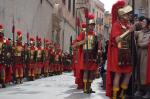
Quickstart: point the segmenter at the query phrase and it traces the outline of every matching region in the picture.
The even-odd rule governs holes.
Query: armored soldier
[[[89,12],[88,17],[89,23],[87,24],[88,32],[84,32],[86,31],[80,33],[77,39],[78,41],[77,46],[79,46],[80,58],[79,62],[80,64],[80,70],[83,70],[83,75],[84,89],[84,93],[88,93],[87,94],[91,93],[95,93],[95,91],[93,91],[91,87],[91,83],[92,83],[95,77],[95,72],[97,69],[98,68],[96,62],[96,58],[97,50],[96,45],[97,47],[96,43],[97,45],[96,41],[97,43],[96,37],[96,33],[94,31],[95,23],[94,19],[94,15],[90,13]]]
[[[82,53],[82,48],[77,45],[78,43],[76,42],[80,42],[78,40],[78,36],[73,43],[72,47],[74,48],[74,55],[73,53],[74,59],[73,57],[74,64],[75,68],[74,66],[75,70],[75,78],[76,76],[75,82],[77,85],[78,86],[77,89],[83,89],[84,85],[83,80],[83,67],[82,62],[84,61],[81,61],[82,56],[83,58]],[[82,29],[80,34],[82,34],[86,32],[86,28],[87,26],[85,22],[84,21],[81,25]],[[80,38],[80,35],[79,36]]]
[[[28,48],[28,54],[27,61],[28,65],[27,63],[28,69],[28,74],[29,80],[34,80],[35,78],[35,70],[36,66],[35,68],[36,64],[36,61],[37,55],[36,51],[35,42],[34,38],[30,38],[30,46]]]
[[[5,63],[3,63],[5,67],[6,77],[5,82],[8,83],[12,82],[12,78],[13,70],[12,72],[13,58],[13,51],[11,42],[9,39],[5,41],[7,42],[4,43],[4,50],[2,50],[2,56],[3,54],[2,58],[3,56],[3,62]]]
[[[108,60],[107,65],[106,90],[106,95],[113,99],[117,99],[122,98],[120,99],[125,99],[125,94],[126,90],[128,87],[128,85],[132,71],[131,62],[130,37],[131,39],[130,34],[133,30],[133,28],[131,27],[129,27],[129,12],[133,11],[131,6],[127,6],[124,4],[126,4],[124,0],[120,1],[118,1],[113,5],[112,10],[112,30],[110,36],[110,41],[108,47]],[[122,80],[120,80],[121,78],[122,76]],[[121,75],[124,74],[124,76]],[[120,91],[120,96],[119,94]],[[113,76],[114,74],[114,78]]]
[[[13,54],[14,58],[14,62],[15,66],[14,64],[14,70],[16,79],[16,83],[19,84],[19,83],[23,83],[23,73],[24,75],[23,71],[24,67],[23,68],[24,64],[24,45],[22,43],[22,32],[21,31],[17,31],[17,41],[15,46],[14,47],[14,56]]]
[[[51,75],[55,74],[54,73],[54,69],[55,57],[55,49],[53,43],[50,44],[49,55],[50,53],[49,58],[49,64],[50,68],[49,66],[50,74]]]
[[[60,48],[59,55],[59,74],[62,74],[63,70],[63,52]]]
[[[60,57],[60,53],[58,47],[56,45],[57,49],[55,51],[55,61],[54,70],[55,74],[58,74],[59,70]]]
[[[49,40],[45,40],[45,44],[44,53],[44,58],[45,56],[44,61],[44,75],[46,78],[49,74],[49,56],[50,58],[49,45],[50,44]]]
[[[3,88],[6,87],[5,84],[5,67],[3,63],[4,63],[3,58],[4,58],[3,55],[2,51],[4,50],[4,42],[6,42],[4,39],[4,30],[2,25],[0,25],[0,85],[1,83]]]
[[[41,75],[43,66],[44,58],[44,48],[42,46],[42,39],[37,37],[37,62],[36,66],[37,64],[36,69],[36,75],[38,79]]]

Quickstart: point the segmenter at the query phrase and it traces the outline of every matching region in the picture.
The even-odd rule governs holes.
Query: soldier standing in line
[[[12,47],[11,40],[7,39],[9,40],[6,40],[6,43],[4,45],[4,50],[2,50],[2,54],[3,60],[4,63],[3,63],[5,66],[6,77],[5,80],[6,83],[11,83],[13,79],[12,78],[13,70],[12,72],[13,58],[13,51]]]
[[[50,46],[49,53],[50,53],[49,57],[50,55],[49,60],[50,71],[50,75],[53,75],[54,73],[54,66],[55,58],[55,54],[54,56],[55,51],[53,43],[51,43]]]
[[[37,38],[37,58],[36,71],[36,76],[38,79],[41,75],[42,77],[42,71],[43,67],[44,63],[43,65],[44,59],[44,48],[42,46],[42,39],[38,37]]]
[[[3,54],[2,51],[4,50],[3,46],[5,41],[4,36],[4,29],[2,25],[0,25],[0,84],[2,85],[2,89],[3,88],[7,87],[5,85],[5,65],[4,67],[3,62],[2,58]]]
[[[36,60],[37,56],[35,43],[35,39],[31,37],[30,40],[30,46],[28,48],[27,55],[28,53],[27,57],[27,61],[28,65],[27,63],[28,69],[28,74],[29,80],[34,80],[35,78],[35,74],[36,64]]]
[[[24,72],[23,74],[24,62],[24,45],[22,43],[22,35],[21,31],[17,31],[17,41],[15,46],[13,47],[14,51],[14,56],[13,54],[14,58],[14,65],[15,63],[14,67],[14,71],[16,79],[16,84],[23,83],[23,76]]]
[[[49,51],[49,44],[50,44],[49,40],[45,40],[44,43],[45,41],[44,54],[44,75],[46,78],[49,74],[49,56],[50,58]]]

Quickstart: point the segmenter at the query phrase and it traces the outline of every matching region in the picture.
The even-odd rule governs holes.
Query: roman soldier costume
[[[49,69],[50,71],[50,75],[54,74],[54,70],[55,56],[55,49],[53,43],[50,44],[49,55],[50,53],[49,58],[49,67],[50,65]]]
[[[77,39],[78,41],[77,46],[78,44],[80,48],[79,49],[79,58],[80,56],[79,64],[80,62],[79,66],[80,70],[83,70],[83,75],[84,89],[84,93],[94,93],[94,92],[91,87],[91,84],[95,77],[95,75],[94,74],[98,67],[97,68],[96,59],[97,50],[96,45],[97,43],[96,36],[95,32],[93,30],[95,25],[94,16],[93,14],[89,13],[88,16],[89,23],[88,23],[87,27],[89,31],[88,30],[88,34],[86,31],[80,33]]]
[[[58,74],[59,73],[59,69],[60,59],[60,52],[57,46],[56,45],[57,48],[55,52],[55,61],[54,70],[55,74]]]
[[[44,55],[45,59],[44,57],[44,75],[45,77],[49,75],[49,57],[50,59],[49,47],[50,43],[49,40],[48,40],[43,41],[45,42]]]
[[[5,65],[3,63],[5,62],[3,60],[4,56],[2,52],[4,49],[4,42],[6,42],[4,39],[4,30],[2,25],[0,25],[0,84],[2,84],[3,89],[5,86]]]
[[[10,40],[6,40],[6,42],[4,44],[4,50],[2,50],[2,56],[3,54],[2,58],[3,56],[3,62],[5,63],[3,63],[5,67],[6,76],[5,81],[7,83],[8,83],[12,82],[13,78],[12,80],[13,69],[12,71],[13,59],[13,52],[12,45]]]
[[[36,75],[38,79],[41,75],[42,71],[42,70],[44,63],[43,65],[44,59],[44,48],[42,46],[42,39],[37,37],[37,58],[36,71]]]
[[[36,64],[36,60],[37,56],[35,44],[35,39],[31,37],[30,40],[30,47],[29,45],[28,50],[27,54],[28,52],[27,62],[28,70],[28,74],[29,80],[34,80],[35,78],[35,74]]]
[[[107,64],[106,85],[106,95],[110,97],[112,99],[119,99],[117,98],[125,99],[125,92],[128,87],[128,85],[132,70],[131,64],[131,60],[130,39],[131,38],[129,34],[130,33],[128,20],[126,19],[129,19],[128,14],[128,13],[132,11],[132,7],[128,6],[125,6],[125,1],[121,0],[122,1],[118,1],[113,5],[112,10],[112,27],[108,49],[108,56],[107,60],[108,60]],[[120,80],[121,76],[123,80],[121,82]],[[122,74],[126,75],[123,78]],[[118,93],[120,92],[120,94],[118,97]]]
[[[21,31],[17,31],[17,40],[16,44],[14,48],[14,62],[15,66],[14,64],[14,69],[16,80],[17,85],[19,83],[23,83],[23,78],[24,74],[23,76],[24,72],[23,74],[24,69],[23,71],[24,66],[23,68],[24,64],[24,45],[22,43],[22,35]]]
[[[84,88],[83,77],[83,63],[81,62],[83,62],[82,58],[83,56],[82,47],[75,47],[73,51],[74,52],[73,55],[74,71],[75,69],[74,74],[75,72],[74,76],[75,74],[75,82],[77,85],[78,86],[77,89],[83,89]],[[74,46],[72,47],[76,46],[77,42],[79,42],[79,41],[80,35],[85,33],[86,31],[87,24],[84,22],[81,24],[82,30],[79,36],[79,37],[77,37],[74,41],[72,46]]]

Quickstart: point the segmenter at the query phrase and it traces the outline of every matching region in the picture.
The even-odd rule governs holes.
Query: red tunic
[[[35,63],[34,59],[29,59],[29,68],[35,68]],[[35,51],[36,50],[35,46],[31,46],[30,49],[30,51]]]
[[[83,70],[83,69],[86,70],[97,70],[97,64],[93,61],[88,61],[87,63],[83,62],[85,61],[84,56],[83,45],[79,47],[79,58],[78,58],[80,69]],[[85,32],[81,32],[77,39],[79,41],[83,41],[85,38]],[[95,35],[95,33],[93,32],[89,32],[88,35]]]
[[[148,55],[147,68],[146,80],[146,84],[149,85],[150,85],[150,44],[149,42],[148,51]]]
[[[114,72],[121,73],[131,73],[132,71],[132,66],[124,66],[122,67],[118,66],[118,50],[116,40],[115,42],[116,36],[117,38],[120,34],[121,36],[122,27],[119,21],[116,21],[112,26],[112,28],[110,38],[108,49],[108,54],[107,59],[108,59],[107,63],[108,61],[107,66],[108,64],[107,68],[106,81],[107,81],[106,84],[106,94],[107,96],[111,96],[112,94],[112,84],[113,86],[112,81],[112,76],[111,78],[112,74],[110,73]]]
[[[37,63],[37,67],[39,68],[43,68],[43,59],[41,58],[43,56],[41,55],[41,57],[40,56]],[[38,48],[37,46],[38,52],[40,49],[41,53],[42,54],[43,49],[40,45]]]

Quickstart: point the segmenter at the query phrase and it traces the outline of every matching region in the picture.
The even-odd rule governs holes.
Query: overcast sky
[[[104,3],[104,6],[105,10],[111,12],[112,5],[117,1],[119,0],[99,0]]]

